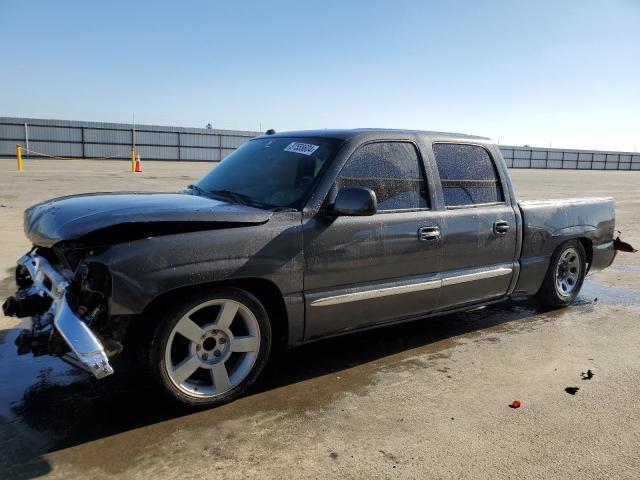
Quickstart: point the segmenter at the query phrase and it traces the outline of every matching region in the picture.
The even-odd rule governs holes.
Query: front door
[[[306,340],[421,314],[437,308],[440,285],[439,274],[442,246],[439,234],[439,220],[441,213],[432,211],[424,177],[424,168],[414,143],[397,141],[369,142],[359,147],[348,160],[338,177],[335,188],[359,186],[371,188],[377,195],[378,211],[374,216],[343,216],[328,219],[322,212],[307,221],[303,228],[305,264],[304,284],[306,317],[305,336]]]

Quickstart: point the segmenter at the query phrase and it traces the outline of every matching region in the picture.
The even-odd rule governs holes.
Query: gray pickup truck
[[[455,134],[397,130],[363,129],[306,131],[263,135],[244,144],[196,183],[177,193],[100,193],[63,197],[33,206],[25,212],[24,229],[34,248],[19,260],[16,272],[17,293],[4,303],[4,314],[31,318],[32,328],[23,331],[17,340],[18,354],[55,355],[101,378],[113,373],[111,358],[125,352],[142,353],[160,387],[172,398],[187,405],[219,405],[238,397],[257,379],[273,349],[298,345],[336,335],[476,307],[518,296],[537,296],[545,307],[567,307],[579,292],[586,274],[610,266],[616,253],[613,198],[599,198],[518,202],[498,147],[486,138]]]

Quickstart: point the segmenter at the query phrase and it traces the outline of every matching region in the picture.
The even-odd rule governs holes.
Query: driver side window
[[[374,142],[359,147],[352,155],[343,168],[336,182],[338,190],[345,187],[368,187],[376,193],[378,204],[378,211],[383,211],[428,208],[427,194],[424,180],[416,147],[410,142]]]

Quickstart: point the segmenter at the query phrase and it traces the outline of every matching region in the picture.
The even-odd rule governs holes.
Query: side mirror
[[[334,204],[330,210],[330,214],[337,216],[369,216],[374,215],[377,211],[377,199],[374,191],[365,187],[345,187],[340,190],[337,195]]]

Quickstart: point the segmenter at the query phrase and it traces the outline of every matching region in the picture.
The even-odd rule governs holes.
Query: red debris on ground
[[[517,400],[515,400],[508,406],[511,408],[516,409],[520,407],[521,405],[521,401]]]

